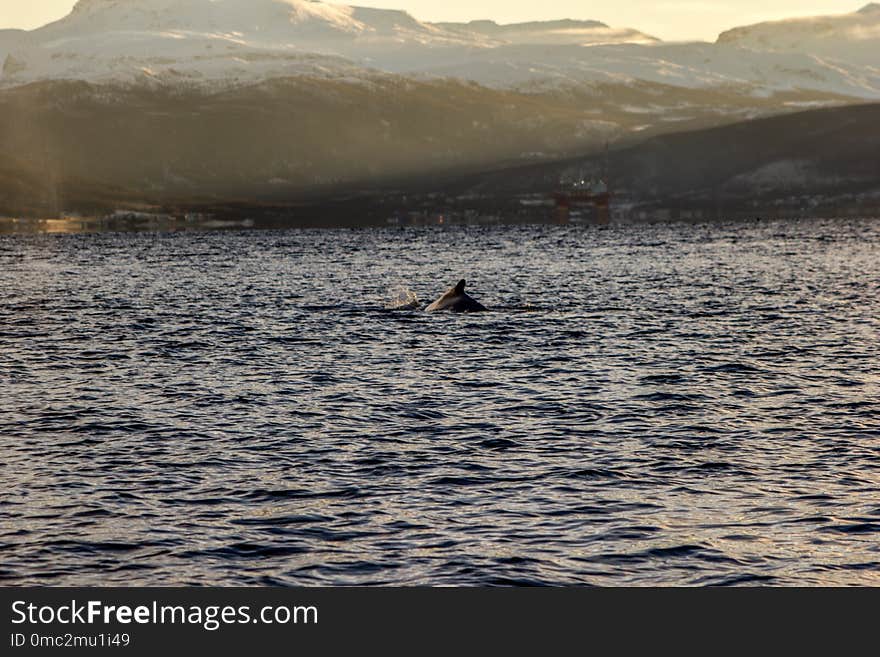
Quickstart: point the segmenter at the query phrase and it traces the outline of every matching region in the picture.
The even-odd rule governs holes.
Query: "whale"
[[[474,299],[465,293],[466,280],[462,279],[458,284],[451,288],[435,301],[428,306],[425,310],[427,312],[450,311],[448,312],[477,312],[486,311],[487,309]]]

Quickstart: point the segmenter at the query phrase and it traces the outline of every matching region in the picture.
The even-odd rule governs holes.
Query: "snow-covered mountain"
[[[830,58],[851,64],[861,64],[880,69],[880,3],[874,2],[853,13],[826,16],[791,19],[757,24],[733,29],[721,34],[717,43],[743,47],[759,51],[805,53],[824,58]]]
[[[649,43],[659,41],[655,37],[627,28],[613,28],[599,21],[581,21],[566,19],[564,20],[531,22],[510,24],[500,24],[490,20],[477,20],[466,23],[440,23],[434,24],[439,28],[466,36],[480,36],[507,44],[552,45],[591,45],[615,43]]]
[[[463,34],[473,33],[502,42],[497,45],[480,49],[433,52],[431,64],[424,62],[410,70],[467,79],[493,87],[527,89],[568,89],[598,84],[630,84],[647,82],[689,89],[737,89],[749,95],[770,95],[784,91],[805,90],[861,98],[880,98],[880,4],[874,2],[855,13],[829,17],[800,19],[740,28],[722,34],[717,43],[663,43],[635,30],[616,30],[596,21],[561,21],[500,26],[490,21],[477,21],[465,24],[443,23],[441,28]]]
[[[444,54],[443,58],[435,55],[435,66],[420,69],[429,73],[470,80],[492,87],[530,90],[569,89],[586,85],[648,82],[689,89],[737,89],[748,95],[767,95],[782,91],[807,90],[853,97],[880,98],[880,69],[843,62],[830,62],[812,55],[795,52],[763,52],[724,44],[678,43],[598,45],[586,48],[575,46],[504,46],[472,52]]]
[[[0,50],[14,59],[1,80],[7,85],[42,79],[76,79],[92,81],[134,81],[141,79],[199,82],[249,82],[292,75],[345,76],[356,74],[364,67],[340,60],[341,56],[362,50],[398,48],[402,44],[461,45],[461,38],[416,20],[404,12],[352,7],[299,0],[80,0],[67,17],[31,32],[6,39],[0,34]]]
[[[292,39],[320,39],[371,37],[430,40],[443,37],[440,30],[418,21],[402,11],[353,7],[306,0],[80,0],[68,16],[41,29],[42,33],[62,36],[104,33],[108,31],[127,30],[158,32],[169,31],[223,34],[257,34],[265,41],[277,39],[289,44]]]
[[[420,76],[451,76],[493,87],[538,91],[606,84],[655,83],[690,89],[735,88],[754,97],[797,89],[860,98],[880,98],[880,68],[877,61],[880,5],[872,4],[853,15],[760,25],[724,33],[718,43],[664,44],[638,30],[613,28],[597,21],[555,21],[501,25],[491,21],[433,24],[420,21],[403,11],[346,6],[308,0],[80,0],[68,16],[35,31],[0,31],[0,86],[12,86],[37,80],[70,79],[98,82],[145,81],[172,83],[233,85],[289,76],[356,79],[371,79],[382,72]]]

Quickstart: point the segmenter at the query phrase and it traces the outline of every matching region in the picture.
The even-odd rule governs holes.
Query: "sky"
[[[459,0],[344,0],[339,3],[407,10],[418,19],[432,21],[461,21],[490,18],[499,22],[512,22],[566,18],[599,20],[616,27],[632,27],[666,40],[714,40],[719,33],[729,28],[762,21],[791,17],[853,12],[870,1],[853,2],[837,0],[616,0],[612,2],[587,0]],[[70,11],[76,0],[0,0],[0,28],[15,28],[32,29],[62,17]]]

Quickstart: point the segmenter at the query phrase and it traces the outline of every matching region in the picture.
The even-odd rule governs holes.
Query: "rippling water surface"
[[[817,221],[611,227],[535,226],[2,236],[0,310],[0,584],[284,584],[594,584],[599,585],[880,584],[880,221]],[[428,302],[462,277],[490,314],[446,315],[384,308],[404,288]]]

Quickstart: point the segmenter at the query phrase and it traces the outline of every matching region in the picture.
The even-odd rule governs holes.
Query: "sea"
[[[499,586],[534,585],[657,586],[757,585],[788,586],[880,585],[880,220],[851,218],[622,225],[470,225],[49,233],[12,231],[0,236],[0,585],[360,585]],[[420,309],[462,278],[489,313],[426,313]]]

